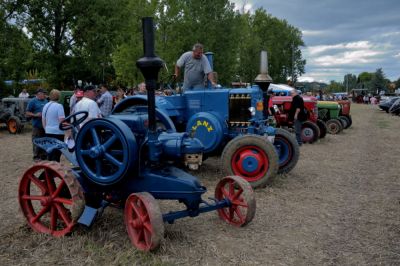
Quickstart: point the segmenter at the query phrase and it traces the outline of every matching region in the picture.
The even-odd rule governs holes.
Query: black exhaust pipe
[[[140,58],[136,63],[137,67],[139,68],[143,75],[145,79],[146,87],[147,91],[148,103],[149,129],[150,133],[156,133],[156,123],[155,100],[155,92],[157,85],[158,75],[160,70],[164,65],[164,61],[160,58],[155,55],[154,38],[154,30],[153,19],[149,17],[142,18],[143,32],[143,37],[144,57]],[[149,138],[151,138],[153,134],[149,134]]]

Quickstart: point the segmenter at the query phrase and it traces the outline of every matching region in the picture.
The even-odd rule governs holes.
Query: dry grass
[[[79,226],[71,236],[58,239],[35,233],[28,227],[18,209],[17,196],[19,178],[31,163],[30,132],[11,137],[5,130],[0,130],[0,201],[1,207],[0,238],[0,260],[3,265],[202,265],[400,265],[400,217],[399,213],[400,185],[399,177],[400,147],[399,135],[400,129],[400,118],[388,115],[371,106],[352,105],[353,126],[339,135],[329,135],[318,143],[301,146],[301,157],[295,169],[289,174],[276,178],[270,187],[256,191],[257,211],[255,219],[247,227],[241,228],[232,227],[219,220],[215,212],[205,214],[198,217],[178,220],[173,225],[165,224],[166,233],[160,249],[153,253],[141,253],[132,247],[125,230],[122,211],[108,208],[90,230]],[[217,182],[222,176],[218,158],[209,158],[200,172],[194,173],[209,190],[206,196],[211,196]],[[165,211],[184,207],[173,202],[161,202],[161,208]]]

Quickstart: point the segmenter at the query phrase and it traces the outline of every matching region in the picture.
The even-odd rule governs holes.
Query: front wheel
[[[216,187],[215,192],[215,198],[219,201],[224,199],[228,200],[231,204],[227,207],[223,208],[217,210],[220,218],[230,224],[240,227],[244,226],[251,222],[255,215],[256,207],[256,202],[253,189],[249,183],[240,177],[236,176],[227,176],[220,180]]]
[[[328,131],[328,133],[333,134],[337,134],[341,132],[343,128],[341,122],[337,119],[331,119],[327,121],[326,124]]]
[[[140,193],[132,193],[127,199],[125,204],[124,217],[125,223],[129,237],[133,246],[142,251],[150,251],[158,248],[164,235],[164,226],[161,212],[158,204],[154,197],[149,192],[142,192]]]
[[[298,161],[300,153],[298,144],[295,138],[288,131],[283,129],[277,128],[274,141],[274,146],[277,153],[278,154],[279,164],[278,174],[288,173],[295,167]]]
[[[301,136],[303,142],[306,143],[312,143],[318,140],[320,133],[320,131],[317,125],[314,123],[310,121],[306,121],[302,123]]]
[[[257,135],[245,135],[234,138],[226,145],[221,156],[222,160],[222,167],[228,175],[236,175],[241,177],[250,183],[253,188],[264,187],[270,179],[271,179],[278,173],[278,157],[273,145],[264,138]]]

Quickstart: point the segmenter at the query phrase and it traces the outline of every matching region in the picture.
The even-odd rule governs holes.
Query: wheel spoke
[[[103,145],[105,150],[106,150],[118,139],[116,135],[113,135],[111,138],[106,141]]]
[[[101,162],[100,160],[96,160],[96,176],[99,177],[101,176],[102,168]]]
[[[53,193],[55,189],[54,182],[53,178],[51,177],[51,173],[49,173],[48,169],[46,169],[44,170],[45,176],[45,178],[47,185],[49,193],[50,194],[52,194]]]
[[[57,197],[58,198],[54,198],[53,201],[57,203],[68,205],[73,205],[73,203],[72,199],[61,198]]]
[[[148,229],[145,227],[145,223],[143,229],[144,240],[146,247],[150,246],[151,244],[151,240],[152,232],[145,229]]]
[[[116,159],[108,153],[105,153],[105,155],[106,159],[110,161],[113,164],[118,167],[122,167],[122,163]]]
[[[243,189],[241,188],[239,188],[236,193],[234,192],[233,191],[234,195],[232,196],[232,200],[235,200],[239,198],[243,191]]]
[[[136,206],[135,202],[131,202],[130,205],[134,213],[136,218],[139,219],[140,215],[141,216],[139,208]]]
[[[57,210],[55,206],[51,206],[50,215],[51,222],[50,223],[50,229],[51,231],[55,231],[57,227],[57,221],[58,217]]]
[[[221,191],[224,197],[225,198],[229,198],[230,194],[229,196],[229,192],[226,191],[225,187],[221,187]]]
[[[234,194],[234,190],[235,190],[234,186],[234,182],[233,181],[229,181],[228,185],[229,183],[229,191],[230,199]]]
[[[28,175],[28,178],[39,187],[42,192],[42,194],[45,194],[48,190],[44,183],[37,178],[36,176],[32,175]]]
[[[246,207],[247,209],[248,205],[247,203],[242,200],[244,199],[239,199],[241,200],[236,200],[232,201],[232,205],[244,207]]]
[[[42,200],[46,199],[46,197],[41,195],[23,195],[22,198],[24,200]]]
[[[143,225],[146,231],[150,232],[151,234],[152,230],[152,227],[150,221],[146,221]]]
[[[100,145],[100,142],[95,128],[94,127],[89,130],[91,130],[91,134],[94,142],[95,147],[96,146]]]
[[[53,204],[55,205],[61,218],[68,227],[72,222],[72,221],[68,213],[68,210],[62,205],[58,203]]]
[[[36,216],[31,219],[31,222],[32,224],[37,222],[44,214],[48,212],[49,208],[49,206],[46,206],[42,208]]]
[[[229,220],[231,220],[232,221],[234,217],[234,213],[235,207],[231,206],[229,209]]]
[[[123,155],[123,151],[121,150],[110,150],[109,153],[110,154],[113,156],[122,156]]]
[[[245,218],[241,212],[239,208],[235,208],[234,211],[238,217],[240,221],[241,224],[245,219]]]
[[[52,193],[52,197],[56,197],[59,193],[60,195],[60,193],[62,189],[65,184],[65,183],[64,179],[61,179],[61,181],[56,190]]]
[[[88,156],[90,154],[90,150],[80,150],[80,153],[83,155]]]

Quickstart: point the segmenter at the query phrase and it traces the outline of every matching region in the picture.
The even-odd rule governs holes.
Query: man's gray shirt
[[[188,51],[179,58],[176,65],[180,68],[184,67],[185,69],[184,74],[184,78],[183,89],[188,89],[198,87],[204,87],[205,75],[213,71],[212,70],[206,56],[202,55],[201,59],[197,59],[193,58],[193,51]]]

